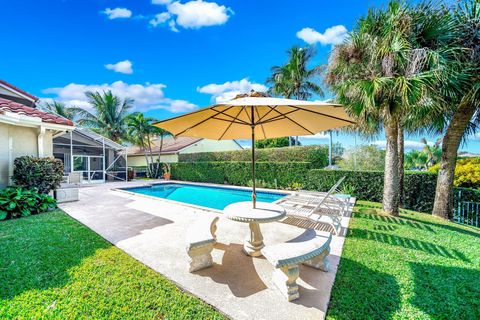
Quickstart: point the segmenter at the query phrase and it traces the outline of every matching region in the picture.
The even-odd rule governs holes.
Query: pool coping
[[[246,191],[251,191],[251,187],[238,186],[221,184],[207,183],[186,181],[174,180],[167,180],[163,181],[158,181],[150,183],[146,183],[142,185],[123,188],[114,188],[110,190],[120,192],[133,196],[137,196],[150,199],[163,201],[169,203],[175,204],[211,212],[218,213],[223,213],[223,210],[216,209],[182,202],[148,195],[138,193],[127,190],[130,189],[145,187],[150,187],[154,185],[169,184],[173,183],[178,184],[187,184],[208,187],[213,187],[227,189],[234,189]],[[257,191],[268,193],[278,193],[288,195],[293,195],[295,191],[275,189],[256,188]],[[283,197],[271,203],[278,203],[282,201]]]

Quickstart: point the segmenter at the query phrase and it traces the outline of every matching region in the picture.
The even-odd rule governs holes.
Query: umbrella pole
[[[251,146],[252,154],[252,184],[253,188],[252,193],[252,198],[253,208],[256,208],[256,181],[255,162],[255,127],[256,126],[252,125],[252,148]],[[253,112],[252,115],[253,117]]]

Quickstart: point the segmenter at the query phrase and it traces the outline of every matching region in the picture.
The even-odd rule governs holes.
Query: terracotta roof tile
[[[42,119],[42,122],[73,126],[73,122],[72,121],[57,115],[49,113],[11,101],[7,99],[0,98],[0,111],[6,112],[10,112],[24,115],[32,117],[37,117]]]
[[[20,89],[9,83],[5,81],[0,79],[0,83],[10,88],[34,100],[35,101],[39,100],[39,98],[33,95],[32,95],[25,91]]]

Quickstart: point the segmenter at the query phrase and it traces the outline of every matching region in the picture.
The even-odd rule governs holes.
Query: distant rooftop
[[[175,138],[171,137],[165,137],[163,143],[162,154],[176,154],[181,150],[193,144],[204,139],[200,138],[180,137]],[[144,151],[141,147],[137,146],[132,146],[127,148],[127,153],[129,156],[136,155],[144,155]],[[157,153],[159,152],[160,144],[160,140],[158,139],[153,141],[152,142],[152,152]]]

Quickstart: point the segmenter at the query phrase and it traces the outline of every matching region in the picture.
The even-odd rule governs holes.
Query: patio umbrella
[[[176,117],[155,123],[154,125],[164,129],[176,136],[196,137],[217,140],[252,139],[252,180],[253,184],[252,201],[254,209],[256,202],[255,173],[255,140],[292,136],[312,135],[324,131],[350,125],[354,123],[341,105],[329,103],[277,98],[269,97],[266,93],[252,92],[240,95],[232,100],[207,107]]]

